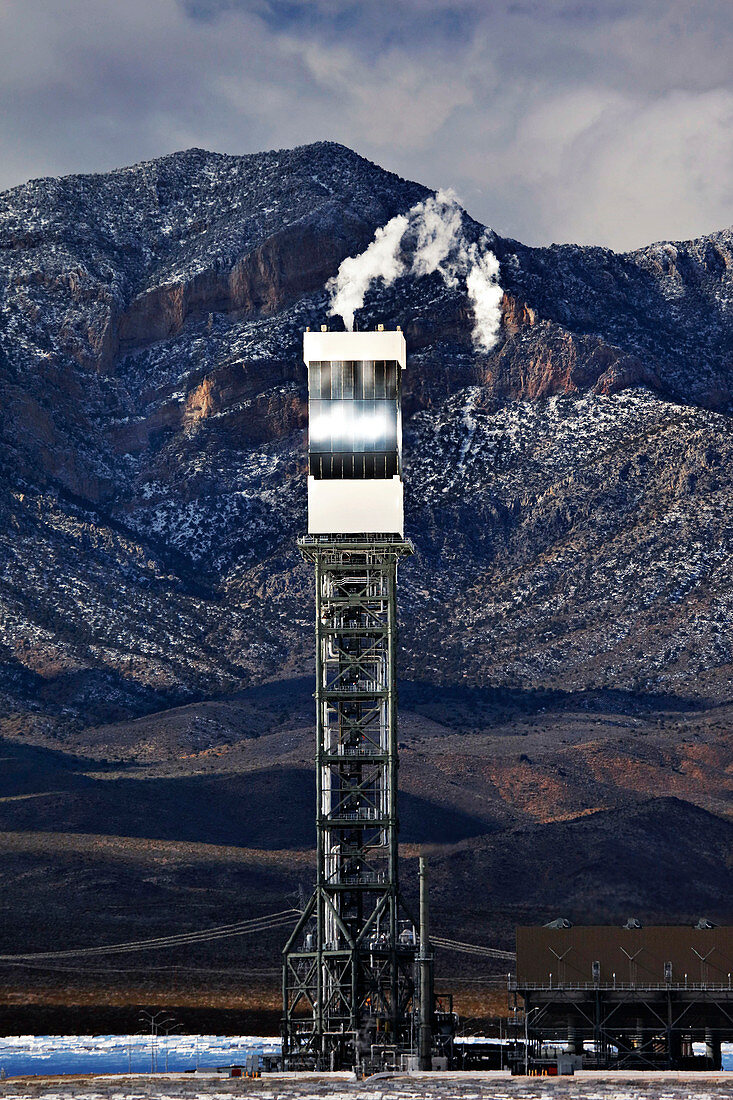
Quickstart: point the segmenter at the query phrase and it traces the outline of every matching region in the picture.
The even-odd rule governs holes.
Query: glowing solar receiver
[[[369,332],[305,332],[304,337],[304,359],[308,368],[309,422],[308,534],[403,534],[403,492],[401,476],[401,374],[406,362],[406,348],[402,331],[379,331]]]

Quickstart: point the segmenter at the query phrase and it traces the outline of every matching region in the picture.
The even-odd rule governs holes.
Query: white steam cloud
[[[463,212],[453,191],[442,191],[413,206],[406,215],[398,215],[377,230],[373,241],[362,254],[343,260],[336,276],[328,281],[327,288],[331,296],[329,313],[341,316],[347,329],[353,330],[355,312],[363,306],[366,294],[372,282],[381,279],[385,286],[390,286],[402,275],[421,276],[439,272],[448,288],[464,287],[473,307],[474,317],[473,342],[479,350],[487,352],[495,345],[500,330],[502,289],[498,282],[499,263],[489,246],[491,240],[487,232],[479,242],[468,240],[463,229]],[[410,255],[401,247],[408,232],[415,243]]]

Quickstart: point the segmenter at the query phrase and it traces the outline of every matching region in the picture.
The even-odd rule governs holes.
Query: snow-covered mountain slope
[[[299,562],[293,540],[305,527],[303,327],[327,320],[325,284],[343,257],[362,251],[377,227],[429,194],[337,145],[326,144],[236,158],[193,150],[105,175],[35,181],[0,195],[0,469],[0,683],[6,716],[0,723],[61,730],[117,719],[308,670],[311,644],[308,570]],[[408,529],[418,552],[402,572],[404,675],[443,683],[664,692],[713,699],[730,696],[733,424],[733,236],[728,232],[684,244],[658,244],[629,255],[573,246],[536,249],[493,235],[504,295],[501,337],[488,356],[472,348],[470,303],[436,277],[407,277],[369,294],[359,322],[403,324],[410,349],[405,398]]]

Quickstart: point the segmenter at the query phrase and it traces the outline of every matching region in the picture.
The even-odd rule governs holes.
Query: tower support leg
[[[302,555],[314,565],[316,588],[316,811],[317,857],[316,886],[308,917],[301,922],[285,950],[283,973],[283,1038],[290,1068],[344,1068],[366,1063],[378,1068],[412,1051],[416,928],[400,896],[398,872],[396,651],[397,647],[396,584],[398,562],[413,550],[400,536],[347,537],[309,536],[298,541]]]

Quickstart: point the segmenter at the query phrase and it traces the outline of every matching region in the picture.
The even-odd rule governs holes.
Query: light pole
[[[531,1014],[538,1011],[540,1006],[536,1006],[527,1012],[525,1009],[524,1018],[525,1044],[525,1076],[528,1076],[528,1019]]]
[[[140,1022],[150,1027],[151,1043],[151,1074],[157,1072],[157,1036],[159,1031],[167,1025],[172,1025],[176,1022],[173,1017],[166,1017],[164,1009],[154,1014],[144,1011],[140,1014],[139,1019]]]
[[[175,1023],[167,1027],[161,1027],[167,1037],[173,1032],[183,1027],[182,1023]],[[166,1041],[165,1052],[165,1072],[168,1073],[168,1063],[169,1049]]]

